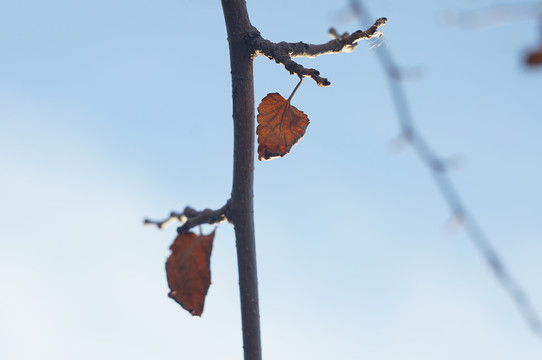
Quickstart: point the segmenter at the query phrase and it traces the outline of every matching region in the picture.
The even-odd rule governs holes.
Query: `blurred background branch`
[[[400,141],[409,145],[428,169],[440,192],[450,209],[454,223],[461,225],[477,250],[478,250],[494,276],[513,301],[533,333],[542,338],[542,324],[528,296],[517,281],[511,274],[500,255],[491,243],[489,239],[465,204],[449,175],[449,162],[438,155],[423,136],[414,123],[402,81],[401,71],[387,46],[378,46],[374,51],[384,71],[395,107],[400,129]],[[501,7],[495,7],[490,10],[465,14],[460,24],[465,22],[471,25],[498,21],[502,21],[511,15],[526,17],[536,9],[540,10],[541,5],[527,4],[521,6]],[[361,24],[370,22],[372,18],[362,0],[350,0],[350,10],[359,20]],[[509,9],[515,9],[515,14]]]

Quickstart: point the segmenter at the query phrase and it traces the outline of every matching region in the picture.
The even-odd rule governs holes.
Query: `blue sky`
[[[401,65],[420,68],[424,77],[405,85],[416,124],[441,156],[458,156],[462,166],[451,174],[461,195],[539,311],[542,312],[542,195],[540,99],[542,72],[524,68],[522,56],[540,42],[539,25],[533,21],[475,30],[447,27],[442,20],[446,9],[475,10],[495,3],[490,1],[386,1],[367,2],[374,17],[388,16],[383,39],[359,46],[354,53],[298,60],[317,69],[333,83],[325,89],[306,79],[291,102],[312,120],[305,136],[286,158],[256,163],[255,208],[264,357],[286,359],[494,359],[540,359],[542,341],[534,336],[462,231],[449,232],[450,214],[430,176],[411,149],[392,150],[399,130],[386,82],[371,45],[387,46]],[[0,167],[0,352],[2,359],[108,359],[129,358],[240,359],[242,352],[235,247],[232,226],[223,223],[217,231],[212,259],[212,282],[202,318],[193,318],[169,298],[164,266],[176,228],[161,231],[141,226],[143,217],[160,218],[185,206],[219,208],[231,192],[232,160],[231,86],[225,29],[220,2],[200,1],[0,1],[0,6]],[[271,41],[326,42],[328,28],[335,25],[339,32],[358,30],[359,24],[339,17],[348,2],[279,0],[248,3],[252,23]],[[259,57],[254,64],[256,101],[273,91],[288,96],[298,80],[275,63]]]

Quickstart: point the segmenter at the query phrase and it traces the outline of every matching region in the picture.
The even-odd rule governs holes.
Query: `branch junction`
[[[228,203],[221,208],[217,210],[205,209],[201,211],[198,211],[190,207],[186,207],[182,213],[175,212],[171,212],[169,217],[161,221],[157,221],[148,219],[143,220],[145,225],[154,225],[161,229],[165,228],[168,225],[176,221],[183,223],[177,230],[178,233],[186,233],[192,228],[204,224],[216,224],[229,220],[226,216],[229,200]]]

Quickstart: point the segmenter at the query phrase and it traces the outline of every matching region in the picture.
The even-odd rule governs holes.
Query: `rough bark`
[[[262,359],[259,310],[254,221],[253,212],[254,147],[255,135],[255,127],[253,69],[253,50],[251,45],[250,36],[255,30],[250,23],[244,0],[222,0],[222,4],[226,23],[229,44],[232,81],[233,103],[234,141],[234,165],[232,193],[227,216],[234,224],[236,239],[242,319],[244,360],[258,360]]]

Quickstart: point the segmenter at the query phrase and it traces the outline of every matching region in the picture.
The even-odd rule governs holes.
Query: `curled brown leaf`
[[[172,252],[166,263],[166,271],[168,283],[171,292],[168,295],[194,316],[199,316],[202,314],[206,295],[211,282],[210,277],[210,259],[215,231],[208,235],[197,235],[191,232],[179,234],[173,243],[170,248]]]

